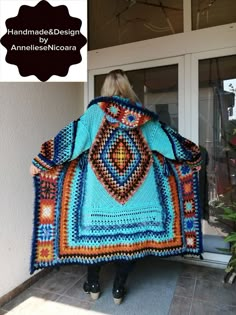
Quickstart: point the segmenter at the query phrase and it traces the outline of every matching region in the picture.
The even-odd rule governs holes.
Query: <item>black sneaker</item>
[[[121,304],[126,293],[126,290],[124,286],[121,285],[117,287],[114,286],[112,291],[114,302],[114,303],[118,305]]]
[[[93,300],[97,300],[99,297],[101,292],[100,291],[100,285],[97,281],[97,283],[91,283],[85,282],[83,286],[83,289],[85,293],[90,294],[90,295]]]

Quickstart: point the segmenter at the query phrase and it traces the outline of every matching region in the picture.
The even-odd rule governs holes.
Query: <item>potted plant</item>
[[[225,251],[231,254],[231,257],[225,270],[226,274],[224,278],[224,282],[232,284],[234,281],[236,277],[236,229],[233,230],[235,231],[230,232],[225,238],[225,242],[231,243],[230,244],[230,249]],[[224,210],[224,214],[222,215],[222,219],[229,220],[234,223],[234,226],[236,226],[236,202],[232,202],[230,205],[226,205],[222,204],[219,206]]]

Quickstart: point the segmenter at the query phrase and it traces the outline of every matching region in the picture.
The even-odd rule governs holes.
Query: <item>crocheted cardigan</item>
[[[198,174],[194,171],[201,161],[199,148],[194,144],[160,121],[156,114],[128,100],[116,96],[114,97],[100,97],[93,100],[84,114],[77,120],[70,123],[53,138],[42,145],[40,153],[34,158],[33,164],[42,170],[40,174],[34,177],[35,189],[35,206],[33,240],[31,262],[31,274],[37,269],[55,265],[75,263],[88,264],[119,260],[132,260],[149,255],[164,256],[187,254],[199,255],[202,251],[198,183]]]

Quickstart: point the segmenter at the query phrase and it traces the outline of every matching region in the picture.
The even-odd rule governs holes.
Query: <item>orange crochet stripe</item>
[[[60,255],[95,255],[111,253],[120,252],[120,251],[125,252],[137,251],[149,248],[154,249],[163,249],[181,246],[181,241],[182,237],[180,236],[176,236],[174,240],[165,242],[148,241],[137,243],[136,243],[129,245],[123,245],[123,244],[108,246],[102,246],[98,248],[90,247],[82,247],[82,246],[70,248],[65,246],[63,251],[60,252]]]
[[[67,246],[67,238],[68,240],[67,231],[67,221],[68,213],[69,201],[71,186],[72,179],[74,175],[76,166],[77,166],[77,160],[73,160],[70,165],[68,169],[67,173],[65,177],[64,186],[67,189],[64,189],[62,194],[61,211],[60,230],[61,234],[60,245],[60,252],[63,252],[65,246]]]
[[[37,156],[33,159],[37,162],[37,163],[46,169],[48,169],[49,171],[50,167],[48,164],[47,164]]]

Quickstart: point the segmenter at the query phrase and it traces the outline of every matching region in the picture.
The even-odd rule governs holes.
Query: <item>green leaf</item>
[[[224,219],[232,221],[236,221],[236,214],[228,214],[226,215],[224,214],[219,216],[222,217]]]
[[[233,269],[233,267],[229,265],[228,264],[225,270],[226,273],[228,273],[232,271]]]
[[[229,218],[233,220],[236,220],[236,213],[231,213],[233,214],[229,214],[228,217]]]
[[[236,258],[232,259],[229,263],[229,265],[235,267],[236,265]]]
[[[229,214],[236,213],[231,209],[233,208],[226,207],[222,207],[223,211],[224,209],[225,214]]]
[[[218,215],[221,217],[226,220],[228,220],[232,221],[231,215],[233,214],[226,214],[228,215],[223,214],[222,215]]]
[[[224,240],[226,242],[236,242],[236,233],[231,233],[231,234],[227,236]]]

